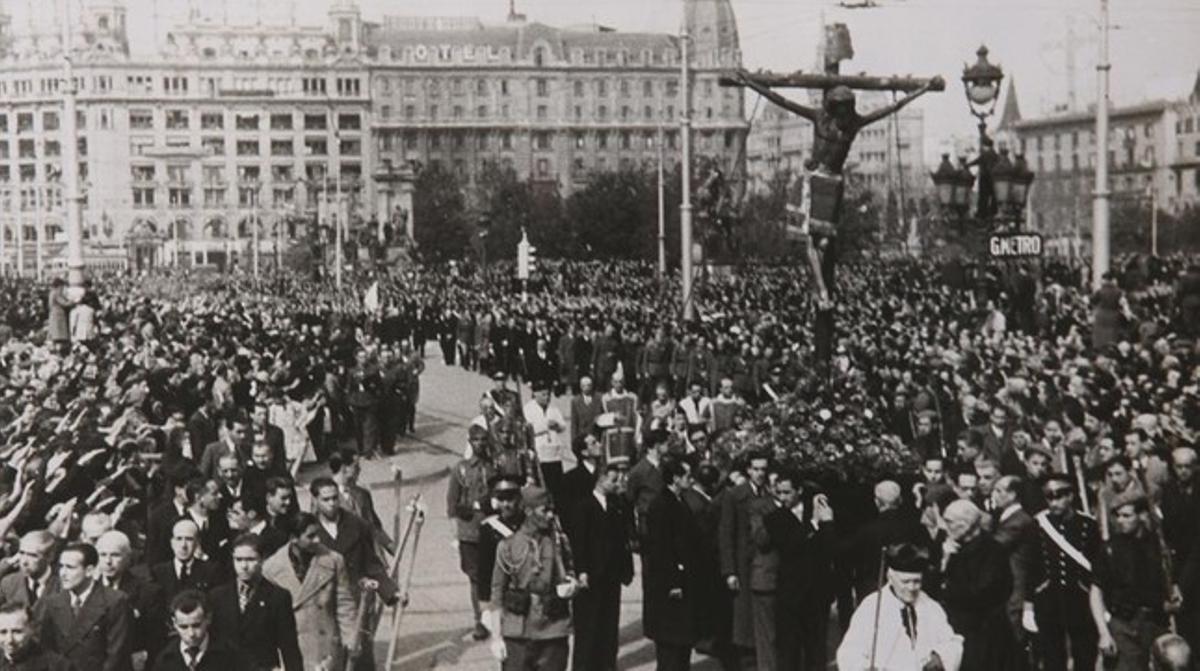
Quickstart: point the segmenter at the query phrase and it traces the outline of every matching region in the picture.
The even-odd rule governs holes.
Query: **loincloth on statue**
[[[837,224],[840,220],[844,190],[844,180],[842,176],[818,171],[805,171],[802,176],[803,184],[802,202],[799,207],[787,206],[788,211],[798,214],[800,221],[799,226],[789,226],[788,234],[789,238],[832,238],[837,236]]]

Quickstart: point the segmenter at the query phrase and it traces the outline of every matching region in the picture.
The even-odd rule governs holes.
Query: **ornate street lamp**
[[[955,189],[958,182],[958,172],[950,161],[948,153],[942,153],[941,162],[936,171],[930,174],[935,186],[939,205],[946,211],[950,211],[954,206]]]
[[[959,157],[958,177],[955,186],[953,201],[956,208],[964,214],[968,212],[970,205],[970,197],[975,178],[967,166],[967,161],[966,157]]]
[[[1001,146],[999,156],[991,170],[991,174],[993,181],[995,199],[1000,209],[1008,208],[1011,204],[1010,198],[1015,174],[1013,164],[1009,157],[1009,153],[1007,147]]]
[[[1010,195],[1010,201],[1018,213],[1024,211],[1029,194],[1031,185],[1035,178],[1035,174],[1029,169],[1025,158],[1023,154],[1018,153],[1014,162],[1012,184]]]
[[[997,102],[1000,88],[1004,75],[1002,69],[998,66],[989,62],[987,57],[989,52],[986,46],[982,46],[976,51],[978,58],[976,63],[970,66],[965,66],[962,77],[967,98],[972,114],[980,120],[981,128],[984,128],[986,118],[992,114]]]

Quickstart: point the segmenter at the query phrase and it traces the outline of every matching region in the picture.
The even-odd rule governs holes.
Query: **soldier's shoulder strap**
[[[481,524],[485,525],[491,529],[502,538],[508,538],[513,534],[513,530],[500,520],[499,515],[491,515],[482,520]]]

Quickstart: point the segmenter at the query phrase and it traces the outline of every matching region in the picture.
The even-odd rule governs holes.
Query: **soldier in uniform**
[[[447,516],[456,521],[456,538],[458,542],[461,569],[470,581],[470,596],[475,620],[473,636],[476,640],[484,640],[490,635],[481,620],[480,587],[476,580],[480,558],[479,540],[481,523],[484,517],[482,505],[488,491],[488,484],[496,472],[488,442],[486,430],[478,426],[471,426],[468,433],[471,449],[471,456],[463,459],[452,471],[447,492]]]
[[[1115,660],[1115,664],[1104,666],[1125,671],[1139,671],[1148,667],[1150,650],[1156,638],[1167,631],[1168,610],[1176,610],[1181,601],[1176,587],[1168,593],[1159,541],[1143,519],[1149,512],[1147,500],[1139,491],[1116,496],[1110,507],[1111,530],[1115,533],[1105,544],[1098,558],[1091,594],[1092,615],[1099,633],[1099,650],[1107,660]]]
[[[1098,632],[1089,614],[1089,593],[1093,583],[1093,571],[1100,554],[1101,542],[1098,526],[1094,519],[1075,510],[1073,505],[1075,492],[1071,480],[1065,474],[1051,474],[1042,485],[1048,508],[1037,515],[1031,564],[1024,597],[1022,621],[1024,628],[1037,636],[1038,646],[1046,671],[1065,671],[1071,657],[1074,669],[1093,669],[1096,663]]]
[[[649,402],[653,391],[659,383],[669,385],[671,384],[670,373],[673,347],[664,327],[660,326],[655,330],[654,337],[643,347],[638,365],[638,376],[641,381],[640,399],[644,402]]]
[[[511,536],[502,540],[497,548],[491,592],[493,607],[489,614],[491,629],[498,629],[501,635],[492,639],[491,650],[505,671],[565,671],[568,665],[571,628],[570,600],[577,587],[566,567],[566,559],[549,493],[540,487],[528,487],[521,493],[526,515],[524,522]]]
[[[380,437],[378,411],[378,398],[382,381],[378,367],[370,361],[367,352],[359,350],[356,354],[356,364],[348,373],[346,386],[347,402],[352,411],[354,434],[359,454],[366,456],[374,455],[378,451]]]
[[[478,586],[478,594],[481,608],[485,613],[492,610],[491,597],[492,580],[496,557],[496,549],[503,540],[513,535],[523,524],[525,516],[521,503],[521,488],[524,480],[517,476],[501,474],[492,477],[488,483],[490,494],[483,503],[483,507],[488,514],[479,524],[479,541],[478,545],[479,559],[473,579]]]
[[[632,461],[636,453],[637,436],[641,433],[641,417],[638,411],[638,397],[624,388],[624,375],[619,371],[611,376],[612,389],[601,398],[601,405],[604,413],[611,413],[612,423],[606,427],[603,436],[606,458],[624,457]]]

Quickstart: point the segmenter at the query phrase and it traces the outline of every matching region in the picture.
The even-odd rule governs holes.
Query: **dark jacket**
[[[833,543],[831,525],[827,524],[814,527],[811,522],[799,520],[791,510],[780,507],[768,514],[763,520],[763,524],[773,546],[779,554],[779,563],[776,594],[778,608],[828,608],[834,592],[835,580],[832,563],[833,559]]]
[[[954,631],[964,638],[962,669],[1003,671],[1018,667],[1018,649],[1008,614],[1008,603],[1012,590],[1012,577],[1008,554],[1002,546],[987,533],[981,534],[966,543],[947,560],[940,586],[933,592],[946,611],[949,622]]]
[[[212,611],[212,634],[215,640],[225,643],[248,657],[252,668],[262,671],[277,668],[282,657],[284,671],[303,671],[304,667],[299,647],[291,593],[263,579],[259,579],[251,592],[245,612],[239,611],[238,584],[232,581],[209,592]]]
[[[220,582],[217,568],[213,563],[193,558],[187,580],[181,580],[176,571],[174,559],[150,566],[150,577],[164,592],[165,598],[168,604],[178,594],[186,589],[196,589],[202,591],[206,591],[214,587]]]
[[[358,598],[358,582],[363,578],[370,578],[379,582],[379,594],[386,601],[390,602],[398,589],[376,551],[373,531],[369,524],[355,514],[345,510],[340,510],[337,525],[337,538],[332,538],[321,525],[319,535],[324,546],[340,554],[344,560],[354,597]]]
[[[67,657],[77,669],[91,671],[130,671],[132,646],[132,614],[128,599],[124,594],[95,583],[77,615],[72,610],[69,594],[61,591],[45,597],[39,630],[41,643],[48,649]]]
[[[891,509],[880,513],[874,520],[869,521],[843,541],[839,546],[837,553],[839,563],[845,563],[851,575],[857,598],[862,598],[878,589],[881,548],[898,543],[911,543],[924,547],[929,545],[929,535],[913,512],[903,509]]]
[[[146,577],[140,576],[131,571],[127,571],[115,586],[116,590],[127,596],[132,612],[132,650],[136,652],[143,651],[147,653],[148,659],[153,660],[165,645],[168,638],[168,624],[167,603],[163,589]]]
[[[588,575],[589,585],[614,584],[630,585],[633,575],[633,567],[630,537],[632,520],[628,507],[619,497],[614,496],[607,499],[607,510],[602,507],[593,494],[578,500],[570,535],[576,573]]]
[[[255,668],[251,659],[228,645],[216,640],[210,640],[208,647],[195,669],[190,669],[184,659],[178,641],[163,650],[151,667],[151,671],[254,671]]]
[[[6,658],[0,655],[0,671],[77,671],[71,662],[62,655],[46,649],[35,640],[29,640],[25,646],[15,654],[11,662]]]
[[[667,488],[652,502],[647,514],[648,534],[643,547],[643,628],[646,637],[657,642],[678,645],[692,645],[697,639],[697,597],[702,591],[700,585],[702,578],[698,571],[697,555],[701,550],[700,531],[696,521],[687,505]],[[682,590],[682,598],[673,598],[669,595],[674,588]]]

